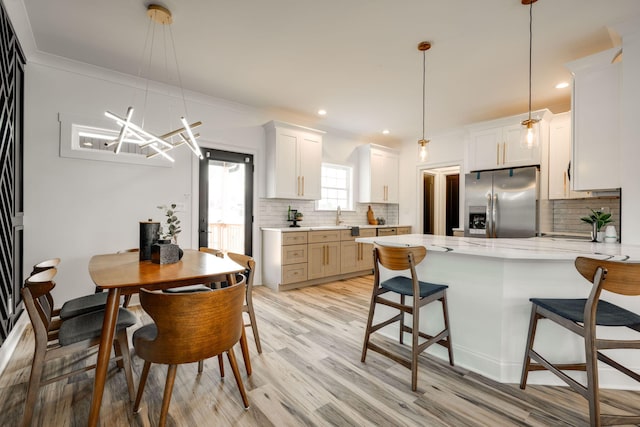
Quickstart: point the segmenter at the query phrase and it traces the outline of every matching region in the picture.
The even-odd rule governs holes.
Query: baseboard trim
[[[25,309],[21,314],[8,336],[0,348],[0,375],[1,377],[5,369],[14,353],[27,325],[29,324],[28,314],[27,314]]]

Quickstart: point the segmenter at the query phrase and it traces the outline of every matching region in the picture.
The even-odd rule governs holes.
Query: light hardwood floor
[[[370,276],[291,291],[276,293],[265,287],[254,288],[254,302],[262,340],[263,354],[257,355],[251,334],[249,340],[254,374],[247,378],[243,365],[241,370],[251,403],[249,410],[244,409],[230,368],[226,362],[226,378],[220,379],[216,359],[206,360],[204,373],[198,376],[196,364],[179,366],[168,418],[168,426],[558,426],[579,426],[588,424],[586,400],[565,387],[529,386],[523,391],[515,384],[499,384],[478,375],[427,356],[421,357],[417,392],[410,392],[410,370],[370,351],[365,364],[359,362],[372,280]],[[154,365],[149,376],[140,413],[133,414],[123,373],[111,364],[101,412],[101,426],[148,426],[157,424],[167,367]],[[49,426],[86,426],[94,372],[90,372],[45,386],[41,391],[35,412],[34,425]],[[0,426],[20,425],[33,345],[33,332],[27,328],[15,354],[0,380]],[[604,409],[613,412],[640,412],[640,392],[622,391],[604,391]],[[133,356],[136,383],[141,370],[143,361]],[[150,320],[139,307],[134,308],[142,323]],[[96,358],[76,358],[75,363],[83,364]],[[50,366],[51,373],[60,366]]]

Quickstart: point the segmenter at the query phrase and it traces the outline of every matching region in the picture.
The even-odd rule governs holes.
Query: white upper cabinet
[[[574,190],[604,190],[620,188],[620,138],[621,62],[613,62],[620,52],[620,48],[614,48],[570,63],[566,65],[573,74],[572,112],[573,126],[573,143],[572,162],[574,173],[572,182]]]
[[[532,117],[537,117],[542,120],[535,124],[537,142],[532,150],[521,144],[521,135],[523,131],[522,120],[526,119],[529,115],[522,115],[475,124],[468,126],[469,136],[467,148],[468,156],[468,171],[474,171],[536,165],[540,165],[544,144],[548,143],[548,121],[551,114],[547,109],[532,113]]]
[[[280,122],[271,121],[264,125],[266,133],[266,198],[275,198],[315,200],[321,199],[322,134],[325,132]]]
[[[372,144],[369,144],[358,147],[359,162],[359,203],[398,203],[399,175],[399,156],[397,151],[385,147]]]
[[[571,111],[554,115],[550,123],[549,154],[549,199],[559,199],[582,198],[589,197],[592,195],[587,192],[579,192],[571,190],[571,183],[573,176],[573,169],[571,161]]]

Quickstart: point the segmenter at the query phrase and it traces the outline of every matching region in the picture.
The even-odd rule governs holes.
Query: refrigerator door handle
[[[498,195],[497,193],[493,195],[492,214],[493,234],[493,238],[497,238],[498,219],[497,212],[498,199]]]
[[[492,208],[492,203],[491,194],[487,194],[486,199],[487,199],[485,217],[485,228],[486,238],[490,238],[492,234],[492,218],[491,214]]]

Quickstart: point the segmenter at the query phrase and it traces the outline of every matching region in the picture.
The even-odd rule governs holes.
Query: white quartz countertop
[[[411,227],[408,225],[364,225],[355,225],[326,226],[318,225],[320,226],[281,227],[283,228],[273,227],[262,227],[261,230],[266,231],[292,232],[307,231],[313,231],[338,230],[348,230],[354,227],[358,227],[362,229],[370,228],[386,228],[407,227]]]
[[[479,256],[509,259],[554,260],[572,260],[578,256],[625,261],[640,261],[640,246],[615,243],[593,243],[586,240],[564,239],[549,237],[537,237],[520,239],[502,238],[491,239],[479,238],[439,236],[419,234],[408,234],[404,235],[379,237],[359,237],[356,241],[366,243],[372,243],[406,245],[410,246],[419,245],[425,246],[427,250]]]

